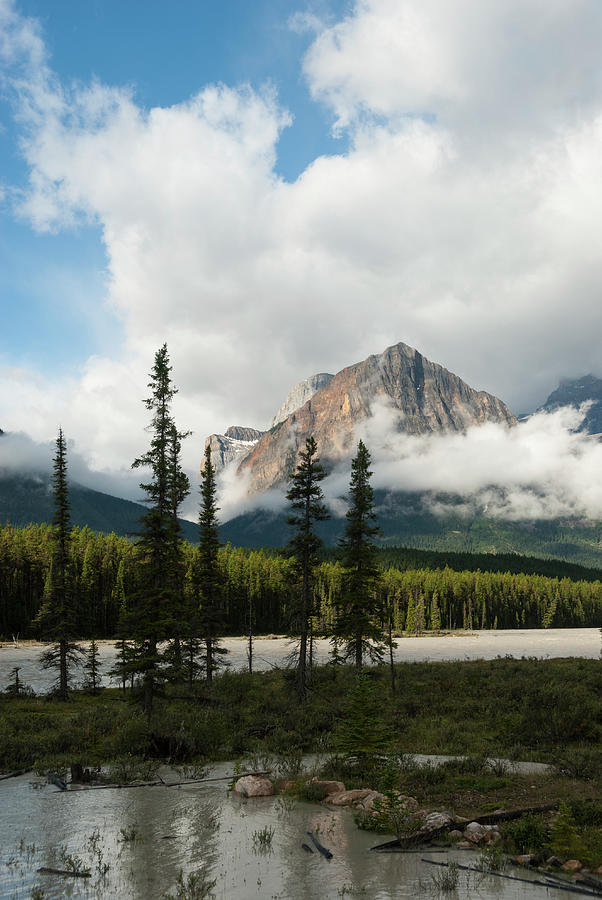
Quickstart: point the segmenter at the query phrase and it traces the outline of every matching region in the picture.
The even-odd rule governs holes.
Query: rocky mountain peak
[[[397,429],[412,435],[441,431],[463,431],[469,426],[490,421],[514,424],[516,419],[501,400],[485,392],[475,390],[458,377],[439,365],[433,363],[413,348],[403,343],[398,343],[375,355],[342,370],[328,379],[303,405],[275,424],[253,447],[239,465],[239,472],[249,474],[251,492],[261,492],[287,479],[295,464],[298,452],[309,435],[314,435],[321,459],[326,462],[337,462],[353,454],[356,426],[371,415],[375,403],[383,403],[394,412],[398,411]]]
[[[270,424],[271,429],[286,419],[293,413],[307,402],[316,392],[330,381],[334,376],[328,373],[319,373],[308,378],[300,382],[290,391],[285,400],[272,420]]]
[[[598,434],[602,432],[602,379],[589,374],[573,379],[567,378],[561,379],[559,385],[549,396],[546,401],[540,409],[551,412],[563,406],[570,406],[577,407],[586,402],[591,403],[580,429],[591,434]]]

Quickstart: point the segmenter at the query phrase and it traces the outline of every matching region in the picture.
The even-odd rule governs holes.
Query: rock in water
[[[239,778],[234,786],[233,790],[240,795],[247,798],[254,797],[272,796],[274,793],[274,787],[271,780],[264,776],[248,775]]]

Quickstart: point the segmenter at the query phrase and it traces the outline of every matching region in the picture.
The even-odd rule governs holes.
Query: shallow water
[[[438,897],[431,878],[444,870],[421,862],[421,857],[474,864],[477,855],[468,851],[426,851],[415,854],[371,854],[369,847],[388,838],[357,830],[350,811],[278,798],[242,800],[227,791],[227,781],[175,787],[155,787],[60,792],[30,775],[0,782],[0,898],[28,899],[34,886],[43,887],[45,900],[63,898],[154,900],[175,889],[178,873],[202,872],[216,882],[212,895],[219,900],[328,900],[342,897],[384,900]],[[543,897],[543,888],[490,876],[478,883],[478,876],[461,871],[456,899],[493,898],[500,900],[528,900]],[[61,850],[77,856],[92,870],[92,878],[86,880],[36,873],[40,866],[66,867],[60,860]],[[334,853],[331,861],[301,849],[309,829]],[[253,834],[266,826],[275,828],[271,850],[266,855],[255,851]],[[136,829],[139,840],[120,841],[120,829]],[[210,775],[231,774],[232,764],[221,764]],[[552,900],[568,896],[552,888],[544,895]],[[109,866],[104,876],[99,871],[99,864]]]
[[[492,659],[501,656],[549,658],[571,656],[575,657],[598,658],[602,646],[599,628],[578,628],[573,629],[546,629],[461,632],[435,636],[406,637],[398,639],[394,656],[397,661],[430,661]],[[25,645],[19,647],[0,645],[0,690],[9,683],[11,668],[21,666],[20,679],[37,691],[46,691],[53,679],[53,675],[39,669],[39,658],[43,650],[42,645]],[[269,639],[261,638],[254,641],[254,669],[258,671],[286,665],[294,646],[292,642],[284,638]],[[222,643],[229,652],[227,658],[233,669],[247,668],[247,642],[241,638],[228,638]],[[116,651],[112,642],[104,641],[99,643],[102,668],[106,671],[114,664]],[[329,642],[323,639],[314,641],[315,659],[318,664],[328,660]]]

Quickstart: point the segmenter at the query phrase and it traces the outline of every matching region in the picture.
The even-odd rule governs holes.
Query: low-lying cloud
[[[24,433],[5,433],[0,436],[0,478],[15,476],[27,476],[48,480],[53,472],[53,459],[56,453],[56,442],[36,442]],[[83,455],[75,449],[73,442],[67,441],[67,468],[69,481],[99,491],[123,498],[140,502],[143,496],[139,486],[140,472],[123,469],[112,471],[94,470]]]
[[[567,517],[602,519],[602,444],[598,438],[576,430],[583,420],[586,408],[563,407],[552,413],[540,412],[515,426],[492,423],[473,426],[463,433],[409,435],[399,431],[399,413],[383,405],[375,405],[372,416],[357,427],[356,438],[364,441],[372,455],[372,485],[376,490],[422,493],[433,514],[442,516],[448,513],[482,514],[490,517],[518,521]],[[263,496],[246,498],[246,482],[237,479],[232,469],[223,483],[223,508],[234,513],[258,506],[286,509],[284,489],[271,491],[264,505]],[[350,468],[348,462],[336,466],[322,485],[333,516],[345,515]],[[459,505],[454,498],[463,499]]]

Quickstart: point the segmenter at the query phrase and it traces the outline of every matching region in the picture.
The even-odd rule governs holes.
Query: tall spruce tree
[[[184,482],[177,477],[178,470],[173,457],[174,433],[178,439],[185,435],[177,433],[171,410],[172,401],[177,391],[171,380],[171,368],[166,343],[156,353],[149,384],[151,395],[144,402],[152,417],[149,429],[152,435],[149,450],[131,464],[133,468],[143,467],[150,469],[150,479],[140,484],[150,508],[141,519],[141,530],[137,547],[141,564],[141,587],[129,606],[131,629],[135,639],[135,668],[142,675],[144,709],[149,720],[152,712],[154,695],[161,676],[160,642],[174,636],[174,608],[177,604],[178,587],[180,583],[181,547],[177,509],[186,495]]]
[[[295,606],[293,627],[299,635],[299,648],[297,666],[297,688],[300,698],[305,698],[308,682],[308,641],[311,617],[313,613],[313,574],[317,559],[317,553],[323,543],[313,528],[316,522],[329,518],[320,483],[327,475],[317,456],[317,448],[315,439],[311,436],[306,439],[305,450],[300,452],[300,458],[295,472],[291,478],[291,484],[286,496],[294,513],[287,519],[288,524],[295,528],[295,533],[289,544],[289,549],[296,561],[296,569],[299,581],[298,602]]]
[[[53,459],[53,470],[52,481],[54,505],[51,538],[51,565],[45,589],[44,600],[35,621],[40,630],[43,639],[52,641],[53,645],[41,657],[42,668],[55,668],[58,673],[54,691],[61,700],[67,700],[72,667],[80,663],[83,651],[75,642],[77,623],[70,550],[71,528],[67,476],[67,457],[66,444],[62,429],[59,429],[56,445],[56,453]]]
[[[374,510],[373,490],[370,484],[370,453],[360,439],[356,456],[352,461],[349,498],[350,502],[345,533],[339,544],[345,569],[341,602],[334,628],[334,634],[344,641],[347,659],[353,659],[357,670],[361,669],[365,654],[373,661],[382,662],[384,647],[382,598],[377,588],[379,573],[376,562],[376,547],[372,539],[379,533]]]
[[[218,552],[220,545],[217,512],[215,469],[211,461],[211,448],[207,445],[201,470],[201,500],[199,516],[199,547],[195,574],[200,616],[200,633],[204,646],[206,681],[211,683],[214,672],[219,665],[221,656],[226,652],[218,643],[224,627],[223,580],[218,561]]]
[[[169,434],[168,451],[168,485],[169,503],[172,520],[172,554],[176,563],[173,570],[173,600],[171,606],[172,625],[171,632],[173,636],[166,651],[166,659],[169,664],[171,678],[177,681],[181,679],[184,669],[181,644],[182,630],[186,631],[185,576],[185,570],[182,557],[182,538],[179,525],[178,514],[181,505],[190,492],[190,482],[182,467],[181,458],[182,440],[189,436],[191,432],[181,433],[173,423]]]

